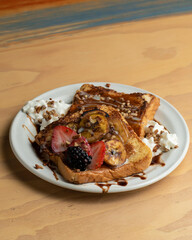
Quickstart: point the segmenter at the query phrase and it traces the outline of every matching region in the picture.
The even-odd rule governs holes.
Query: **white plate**
[[[171,133],[176,133],[179,141],[179,148],[171,150],[167,153],[163,154],[163,160],[166,164],[163,167],[159,165],[151,166],[145,171],[147,179],[143,180],[139,178],[127,177],[126,179],[128,183],[127,186],[111,185],[108,192],[121,192],[128,191],[145,187],[158,181],[170,174],[183,160],[187,152],[189,144],[189,133],[188,128],[183,118],[177,110],[173,106],[160,97],[160,106],[155,116],[155,119],[162,123]],[[58,173],[59,180],[56,180],[51,170],[47,167],[37,170],[34,168],[35,164],[41,165],[41,162],[35,153],[28,138],[32,139],[32,135],[36,134],[36,130],[24,112],[19,111],[12,124],[10,131],[10,144],[15,155],[24,167],[37,176],[49,182],[62,187],[74,190],[86,192],[102,193],[104,191],[94,183],[90,183],[77,185],[66,182]],[[34,99],[47,99],[51,98],[56,99],[62,99],[69,103],[72,99],[77,89],[79,89],[82,84],[75,84],[55,89],[45,93]],[[111,83],[111,88],[117,91],[126,93],[137,92],[148,92],[138,88],[126,85]],[[106,83],[92,83],[97,86],[105,86]],[[31,135],[29,131],[33,134]]]

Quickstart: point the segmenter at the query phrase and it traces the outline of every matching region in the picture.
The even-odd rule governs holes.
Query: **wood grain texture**
[[[158,17],[162,16],[179,14],[192,12],[192,0],[184,0],[180,1],[176,0],[158,0],[154,1],[138,0],[66,0],[58,0],[54,1],[46,0],[40,0],[30,1],[32,0],[16,1],[9,0],[7,1],[3,1],[0,7],[0,44],[9,44],[41,38],[54,36],[60,34],[69,34],[72,32],[90,28],[123,22],[136,21],[143,19]]]
[[[192,110],[191,106],[192,94],[192,50],[191,46],[192,32],[192,14],[135,22],[125,23],[95,28],[66,35],[59,35],[52,38],[41,39],[0,48],[0,145],[1,149],[0,154],[0,240],[19,240],[86,239],[125,240],[129,239],[156,240],[187,240],[192,239],[192,167],[191,163],[192,153],[191,145],[183,162],[174,172],[159,182],[143,189],[126,193],[98,195],[76,192],[54,186],[38,178],[30,173],[17,161],[10,148],[8,138],[9,127],[13,118],[20,108],[29,100],[48,90],[70,84],[91,81],[98,81],[113,82],[136,86],[155,93],[167,100],[177,108],[186,120],[191,134],[192,130]]]

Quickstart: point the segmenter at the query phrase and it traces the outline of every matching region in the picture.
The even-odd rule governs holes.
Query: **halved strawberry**
[[[70,146],[79,146],[85,151],[86,151],[89,156],[92,156],[92,152],[91,147],[86,138],[82,136],[80,137],[79,135],[79,137],[74,139],[71,143]]]
[[[96,142],[91,144],[92,155],[92,159],[90,164],[88,166],[89,169],[93,170],[99,168],[103,163],[105,152],[106,151],[105,147],[105,143],[102,141],[98,141]]]
[[[71,143],[73,141],[73,137],[78,134],[77,133],[71,129],[67,127],[58,125],[60,126],[56,126],[53,130],[52,140],[51,145],[53,151],[57,153],[65,151],[67,149],[66,142],[69,143]]]

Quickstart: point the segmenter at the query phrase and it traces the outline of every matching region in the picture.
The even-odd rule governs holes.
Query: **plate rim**
[[[75,91],[83,84],[92,84],[98,86],[103,86],[108,83],[113,86],[112,90],[117,86],[126,88],[124,92],[126,92],[126,89],[129,89],[142,92],[150,93],[158,97],[160,101],[169,106],[177,115],[180,119],[183,125],[185,131],[186,137],[186,143],[181,155],[177,161],[168,169],[170,171],[163,171],[158,177],[158,175],[154,178],[149,181],[144,182],[144,181],[139,184],[134,185],[129,188],[129,186],[125,187],[122,187],[118,189],[110,187],[108,193],[115,193],[131,191],[143,188],[153,184],[159,181],[164,178],[168,175],[179,166],[184,159],[187,153],[189,147],[190,139],[190,135],[189,130],[187,124],[185,120],[178,110],[171,104],[166,100],[156,94],[152,93],[149,91],[133,86],[124,84],[105,82],[81,82],[75,84],[67,85],[53,89],[43,93],[36,97],[30,100],[40,99],[45,95],[50,95],[55,92],[59,91],[67,87],[74,87]],[[15,116],[11,124],[9,132],[9,140],[11,148],[14,154],[17,159],[25,168],[38,177],[50,183],[64,188],[73,190],[77,191],[93,193],[102,193],[103,191],[99,187],[91,189],[91,185],[87,190],[86,184],[82,184],[78,185],[77,184],[69,183],[64,180],[64,178],[62,182],[58,181],[54,181],[47,176],[42,176],[37,170],[30,167],[22,158],[15,148],[15,145],[13,139],[14,132],[14,128],[21,113],[23,113],[21,108]],[[95,183],[87,183],[90,185]]]

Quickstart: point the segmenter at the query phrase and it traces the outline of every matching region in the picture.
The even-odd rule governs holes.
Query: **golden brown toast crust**
[[[63,163],[61,159],[58,160],[58,168],[62,176],[68,181],[72,183],[79,184],[94,182],[103,182],[118,179],[124,178],[133,174],[142,172],[144,170],[148,167],[151,161],[148,155],[147,155],[137,162],[130,162],[120,167],[116,168],[113,169],[106,166],[104,166],[98,169],[79,172],[76,172],[72,170]]]
[[[37,135],[35,139],[37,144],[39,145],[44,159],[51,160],[57,165],[60,172],[66,181],[80,184],[81,183],[107,181],[124,177],[126,177],[132,174],[140,172],[144,170],[150,165],[152,157],[151,151],[140,139],[129,125],[122,115],[117,110],[110,106],[100,105],[95,105],[93,109],[98,109],[106,112],[109,116],[108,120],[115,129],[119,134],[125,147],[127,153],[127,157],[128,161],[123,165],[115,168],[104,165],[100,168],[95,170],[88,170],[79,172],[72,170],[63,163],[62,159],[62,155],[55,154],[51,149],[51,140],[53,128],[57,125],[66,125],[72,122],[78,122],[82,113],[79,111],[69,114],[65,117],[51,124]]]
[[[84,109],[88,109],[90,107],[94,104],[108,105],[118,109],[140,138],[144,138],[144,127],[147,123],[148,120],[153,120],[155,113],[158,108],[160,104],[160,99],[151,94],[145,93],[132,93],[130,94],[120,93],[110,89],[99,86],[95,86],[90,84],[85,84],[76,92],[72,106],[69,110],[69,114],[78,110]]]

